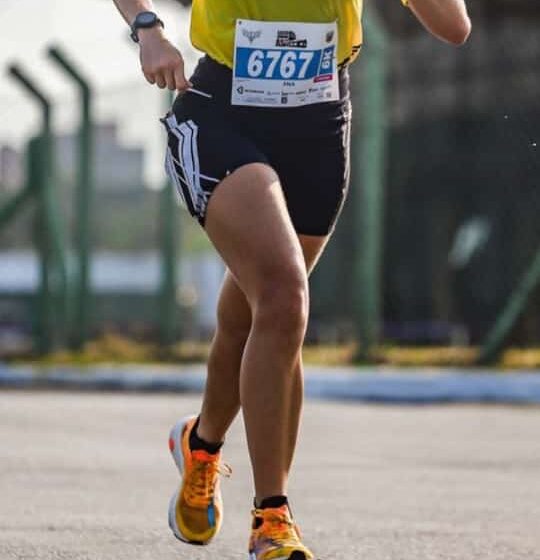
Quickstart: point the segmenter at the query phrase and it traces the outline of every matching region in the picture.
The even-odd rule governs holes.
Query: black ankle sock
[[[210,454],[217,454],[223,445],[223,442],[217,443],[211,443],[207,442],[201,438],[197,434],[197,429],[199,425],[199,418],[197,418],[196,422],[190,434],[189,441],[189,445],[191,450],[203,450]]]
[[[258,507],[259,509],[272,508],[278,508],[288,504],[287,496],[281,495],[274,496],[268,497],[262,499]]]

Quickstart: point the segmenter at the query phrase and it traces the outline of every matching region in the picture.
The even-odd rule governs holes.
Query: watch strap
[[[136,17],[134,21],[130,27],[131,29],[130,37],[134,42],[139,43],[138,30],[141,29],[147,29],[155,27],[157,25],[161,25],[162,29],[165,27],[164,22],[153,12],[140,12]],[[142,14],[146,14],[154,16],[153,21],[148,24],[142,22],[139,16],[144,15]]]

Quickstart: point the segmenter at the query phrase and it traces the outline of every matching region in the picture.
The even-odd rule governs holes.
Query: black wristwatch
[[[161,25],[162,28],[164,28],[164,24],[162,20],[153,12],[147,11],[138,13],[131,27],[131,32],[130,36],[134,42],[139,43],[138,30],[142,28],[143,29],[151,28],[157,25]]]

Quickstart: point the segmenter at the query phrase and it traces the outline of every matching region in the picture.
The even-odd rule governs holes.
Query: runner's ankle
[[[197,433],[197,429],[199,425],[200,417],[198,417],[189,437],[189,446],[192,451],[197,450],[203,450],[211,454],[215,454],[219,452],[223,445],[223,442],[216,443],[208,442],[200,437]]]
[[[274,508],[278,508],[288,504],[287,496],[283,495],[277,495],[273,496],[266,497],[260,500],[254,499],[255,508],[259,509]]]

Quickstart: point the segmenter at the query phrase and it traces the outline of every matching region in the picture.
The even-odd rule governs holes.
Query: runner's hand
[[[193,85],[186,78],[184,72],[184,61],[180,51],[173,46],[164,35],[162,29],[158,26],[148,29],[139,29],[138,34],[140,42],[140,58],[142,70],[147,81],[151,84],[155,84],[162,89],[167,88],[172,91],[184,91]]]

